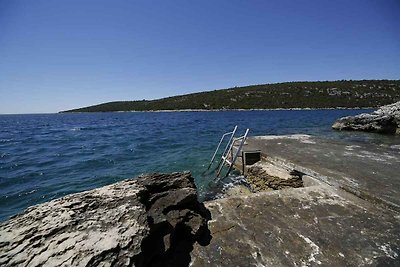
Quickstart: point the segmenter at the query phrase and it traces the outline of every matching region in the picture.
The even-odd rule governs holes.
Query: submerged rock
[[[384,106],[370,114],[366,114],[366,113],[354,116],[349,116],[338,119],[332,126],[333,129],[340,130],[362,131],[382,133],[389,134],[400,134],[400,101],[398,102]]]
[[[168,174],[151,174],[89,191],[70,195],[60,199],[28,208],[25,212],[10,219],[0,225],[0,266],[24,265],[29,266],[187,266],[190,261],[190,252],[195,242],[206,244],[210,239],[207,223],[210,215],[204,205],[198,202],[196,190],[191,174],[187,172]]]

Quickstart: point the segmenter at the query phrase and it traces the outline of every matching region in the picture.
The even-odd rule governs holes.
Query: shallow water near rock
[[[349,141],[355,144],[369,142],[392,146],[400,145],[399,137],[374,134],[349,132],[338,132],[331,130],[331,125],[338,118],[372,110],[318,110],[286,111],[273,111],[178,112],[130,113],[45,114],[25,115],[0,115],[0,220],[4,220],[29,206],[40,203],[72,193],[91,189],[145,173],[158,172],[168,172],[190,170],[195,178],[200,199],[215,193],[215,186],[210,183],[214,177],[212,172],[205,173],[209,161],[222,134],[232,129],[235,125],[239,125],[239,133],[250,127],[250,135],[285,134],[302,133]],[[229,182],[236,178],[232,175]]]

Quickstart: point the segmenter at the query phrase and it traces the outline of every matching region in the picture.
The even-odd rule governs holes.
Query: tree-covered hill
[[[285,109],[294,108],[333,108],[340,107],[345,108],[368,107],[376,107],[398,101],[400,101],[400,80],[369,80],[347,81],[343,80],[341,81],[307,82],[291,82],[259,85],[255,85],[210,91],[170,97],[154,100],[130,101],[118,101],[65,111],[66,112],[99,112],[122,111],[145,111],[168,110],[201,109],[207,110],[230,109],[274,109],[281,108]]]

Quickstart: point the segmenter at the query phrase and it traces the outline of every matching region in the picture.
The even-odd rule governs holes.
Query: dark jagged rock
[[[0,266],[26,265],[31,266],[188,266],[190,259],[190,252],[195,242],[206,244],[210,238],[207,226],[209,213],[202,204],[197,201],[196,187],[189,172],[168,174],[151,174],[89,191],[70,195],[63,198],[29,208],[23,213],[14,217],[0,225]]]
[[[400,101],[395,103],[388,105],[382,107],[376,111],[370,114],[362,114],[354,116],[349,116],[338,119],[333,125],[332,128],[338,130],[365,131],[370,132],[374,132],[387,134],[391,134],[400,133]]]
[[[138,183],[146,189],[140,194],[141,202],[145,205],[147,213],[150,230],[150,234],[144,238],[141,253],[135,257],[136,266],[188,266],[191,260],[190,253],[193,248],[193,244],[197,242],[202,245],[207,244],[211,238],[207,226],[207,222],[210,217],[208,210],[202,204],[197,201],[197,191],[192,177],[190,173],[177,173],[172,175],[159,174],[155,174],[144,179],[139,179]]]
[[[291,172],[291,177],[286,179],[282,177],[279,177],[268,174],[264,169],[258,166],[253,166],[248,169],[247,176],[247,180],[249,184],[252,191],[255,192],[274,190],[279,190],[287,188],[296,188],[303,187],[302,174],[297,172]]]

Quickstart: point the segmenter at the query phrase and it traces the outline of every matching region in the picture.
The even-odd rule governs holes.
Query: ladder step
[[[232,164],[227,158],[226,156],[222,156],[223,161],[225,164],[225,162],[229,164]]]

